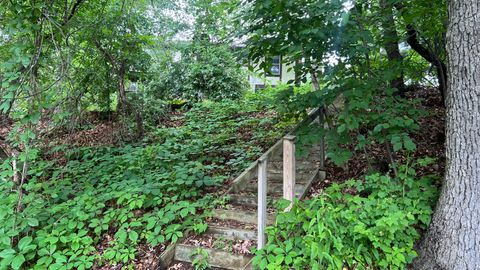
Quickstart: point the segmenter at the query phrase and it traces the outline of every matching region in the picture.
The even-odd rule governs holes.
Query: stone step
[[[318,168],[316,165],[312,165],[312,166],[307,168],[301,169],[296,168],[296,173],[297,175],[306,174],[310,174],[315,171],[319,169]],[[267,173],[269,176],[270,174],[277,175],[282,175],[283,177],[283,168],[268,168]]]
[[[317,162],[308,160],[296,160],[296,168],[297,172],[314,170],[314,169],[318,167]],[[283,168],[283,160],[269,160],[267,163],[267,169],[270,170],[277,170],[278,172],[282,172]]]
[[[251,260],[252,256],[246,256],[242,255],[234,254],[221,250],[209,248],[199,247],[190,245],[182,244],[178,244],[175,249],[175,254],[174,258],[176,261],[187,262],[192,262],[195,257],[194,253],[195,254],[198,249],[202,249],[208,254],[206,258],[209,266],[214,267],[232,270],[241,270],[246,269]]]
[[[249,210],[229,209],[215,209],[211,212],[213,212],[214,217],[224,220],[232,220],[244,223],[255,224],[257,224],[257,218],[258,220],[257,212],[254,210]],[[275,221],[275,214],[271,212],[267,214],[267,224],[273,224]]]
[[[230,195],[230,203],[238,205],[255,206],[257,206],[258,198],[259,197],[255,194],[250,193],[248,194],[234,194]],[[270,208],[274,206],[274,201],[281,199],[281,196],[274,196],[276,197],[271,196],[267,196],[267,204]],[[302,194],[298,192],[295,194],[297,198],[300,198]]]
[[[251,240],[256,240],[257,236],[257,232],[253,230],[249,230],[233,228],[228,228],[217,226],[212,226],[210,224],[206,233],[212,235],[216,237],[222,236],[228,239],[232,239]]]
[[[267,182],[267,196],[270,196],[279,197],[283,196],[283,183],[278,183],[273,182],[273,183],[269,182],[268,184]],[[257,194],[258,186],[257,181],[253,181],[248,184],[244,190],[245,193]],[[300,197],[305,191],[305,184],[299,183],[297,182],[295,185],[295,193],[296,195],[300,194]]]
[[[283,173],[282,171],[274,170],[269,170],[267,173],[267,182],[270,183],[283,183]],[[313,170],[309,172],[296,173],[296,183],[306,183],[311,177],[311,173],[316,171],[314,170]],[[255,179],[255,183],[256,181],[258,179]]]
[[[233,183],[233,188],[229,191],[234,194],[236,193],[240,193],[253,184],[251,183],[254,182],[256,186],[257,178],[256,174],[250,178],[246,178],[240,181]],[[296,178],[296,183],[303,184],[308,184],[312,177],[318,170],[315,166],[311,169],[299,172],[297,169]],[[283,173],[282,169],[278,169],[270,168],[267,173],[267,179],[268,183],[283,183]]]

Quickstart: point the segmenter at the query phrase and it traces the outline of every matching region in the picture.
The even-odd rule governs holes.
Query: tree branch
[[[73,17],[75,14],[75,13],[79,7],[85,0],[77,0],[74,4],[68,17],[64,24],[64,25],[68,23]]]
[[[433,64],[434,60],[430,51],[421,44],[418,40],[417,32],[414,27],[410,24],[406,25],[407,31],[407,42],[410,46],[413,49],[423,57],[424,59]]]
[[[108,60],[111,64],[114,70],[116,70],[117,64],[115,60],[111,54],[104,48],[103,47],[101,43],[96,39],[94,39],[94,42],[97,48]]]

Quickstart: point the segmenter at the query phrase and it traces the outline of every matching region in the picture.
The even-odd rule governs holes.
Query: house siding
[[[256,73],[250,74],[248,79],[251,89],[254,90],[259,86],[268,85],[277,85],[282,83],[286,83],[289,81],[293,81],[295,78],[295,74],[293,70],[293,65],[288,65],[283,63],[283,61],[282,60],[281,67],[281,71],[280,76],[261,76],[260,74]]]

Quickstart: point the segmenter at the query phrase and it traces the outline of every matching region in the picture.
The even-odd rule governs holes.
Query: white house
[[[268,85],[275,86],[281,83],[286,83],[295,79],[295,74],[293,70],[293,66],[290,64],[285,64],[282,60],[282,56],[274,56],[272,59],[272,65],[268,73],[263,74],[257,73],[249,72],[248,79],[251,89],[256,90],[263,89]]]

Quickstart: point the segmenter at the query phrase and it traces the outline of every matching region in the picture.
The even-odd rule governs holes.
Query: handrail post
[[[320,139],[319,146],[320,150],[319,157],[320,161],[319,162],[319,170],[321,171],[325,171],[325,138],[323,134]],[[323,106],[318,110],[320,110],[319,115],[319,124],[321,129],[325,128],[324,127],[325,115],[325,111]]]
[[[295,195],[295,181],[296,175],[295,170],[296,172],[295,155],[295,141],[296,137],[292,135],[288,135],[283,138],[283,198],[288,200],[292,202],[289,207],[287,207],[286,211],[289,211],[294,201]]]
[[[266,241],[265,236],[265,231],[267,216],[266,198],[267,194],[267,157],[263,156],[258,160],[258,208],[257,237],[258,237],[257,242],[257,249],[262,249],[265,245]]]

